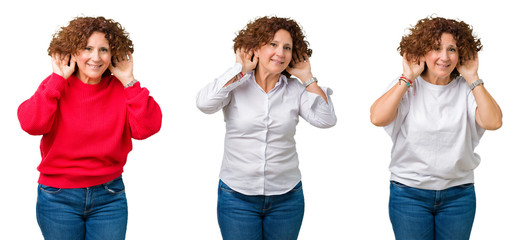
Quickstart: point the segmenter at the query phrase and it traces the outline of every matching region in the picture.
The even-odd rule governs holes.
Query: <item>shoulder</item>
[[[286,80],[287,88],[290,89],[300,91],[304,91],[304,87],[302,83],[296,78],[292,78],[292,77],[290,78],[286,78]],[[284,81],[283,78],[279,80],[282,81]]]
[[[469,86],[464,78],[461,75],[457,77],[452,81],[456,81],[455,86],[459,93],[462,93],[471,94],[470,86]]]
[[[106,86],[108,86],[118,88],[124,89],[124,87],[116,76],[112,75],[108,75],[110,76],[104,76],[102,80],[103,81],[105,81]]]

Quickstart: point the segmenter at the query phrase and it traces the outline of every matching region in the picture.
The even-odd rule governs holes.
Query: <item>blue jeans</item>
[[[410,187],[391,180],[390,190],[389,213],[395,236],[397,240],[462,240],[469,239],[476,209],[476,200],[474,186],[473,184],[466,184],[449,188],[444,190],[427,190]]]
[[[266,196],[261,195],[251,196],[242,194],[233,190],[220,180],[219,185],[217,211],[218,220],[223,240],[270,240],[277,239],[288,240],[297,239],[302,222],[304,213],[304,199],[301,181],[290,191],[282,195]]]
[[[124,184],[122,178],[120,177],[103,184],[85,188],[60,189],[39,184],[38,189],[38,195],[36,211],[37,213],[37,220],[43,235],[46,240],[114,240],[125,239],[126,228],[127,224],[127,203]]]

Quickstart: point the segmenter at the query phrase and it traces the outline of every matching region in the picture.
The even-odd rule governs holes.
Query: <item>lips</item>
[[[284,61],[282,61],[271,59],[271,61],[277,64],[282,65],[284,64]]]
[[[448,69],[451,65],[452,64],[435,64],[440,68]]]
[[[86,65],[91,69],[96,70],[100,69],[102,66],[102,64],[91,64],[87,63]]]

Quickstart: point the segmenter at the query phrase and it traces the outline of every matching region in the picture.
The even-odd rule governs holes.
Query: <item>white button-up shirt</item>
[[[322,87],[328,99],[328,103],[319,95],[306,91],[299,80],[282,75],[272,90],[267,93],[255,82],[253,71],[249,72],[239,81],[224,87],[227,82],[241,71],[242,65],[237,63],[220,77],[209,84],[198,93],[197,100],[197,106],[203,113],[214,113],[223,108],[224,118],[226,125],[225,146],[223,160],[220,173],[220,179],[234,190],[246,195],[277,195],[285,193],[292,189],[301,179],[294,137],[297,124],[300,116],[312,125],[321,128],[333,127],[337,121],[330,96],[333,92],[329,88]]]

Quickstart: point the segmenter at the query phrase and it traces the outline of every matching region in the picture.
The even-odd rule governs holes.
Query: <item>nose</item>
[[[281,57],[284,57],[284,50],[282,46],[279,46],[276,50],[276,54]]]
[[[442,50],[440,56],[441,60],[446,60],[450,59],[448,57],[448,51],[446,50]]]
[[[93,51],[91,56],[92,60],[97,61],[101,60],[100,59],[100,56],[99,51]]]

